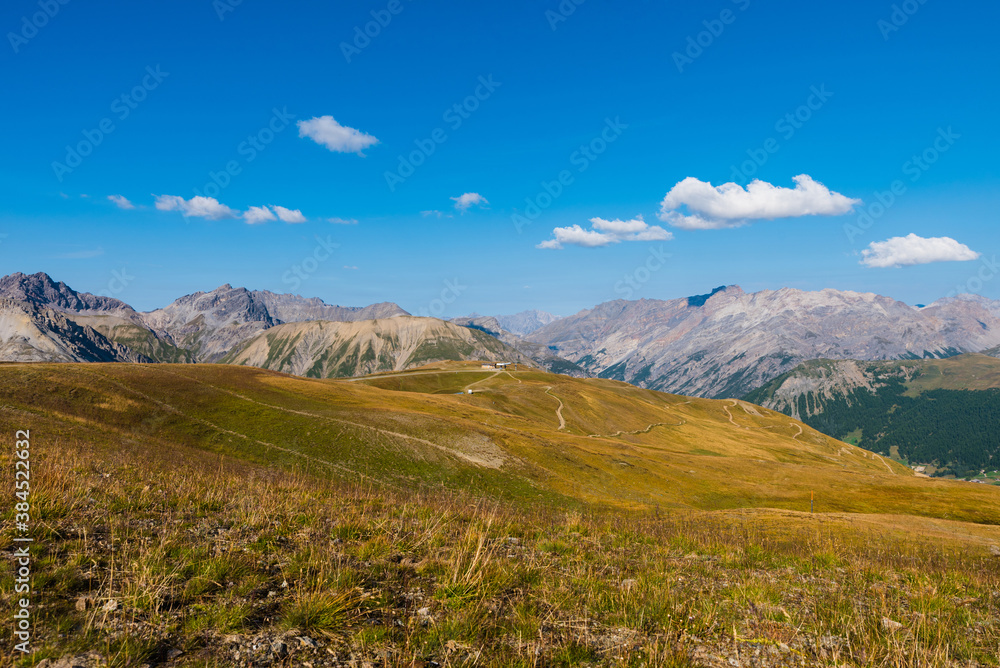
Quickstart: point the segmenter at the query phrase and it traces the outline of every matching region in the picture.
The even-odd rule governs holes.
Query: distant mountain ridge
[[[391,318],[345,322],[311,321],[282,324],[266,330],[230,352],[222,361],[230,364],[247,365],[309,377],[326,378],[364,375],[386,371],[400,371],[434,362],[450,360],[489,359],[531,365],[531,360],[492,336],[478,330],[439,320],[405,315]]]
[[[142,314],[118,299],[78,292],[43,273],[28,275],[18,273],[0,279],[0,361],[233,363],[253,365],[301,375],[325,377],[404,369],[417,364],[454,359],[499,359],[533,365],[529,358],[484,332],[428,318],[414,318],[396,304],[385,302],[362,307],[331,306],[320,299],[237,288],[227,284],[213,290],[187,295],[162,308]]]
[[[505,330],[521,337],[523,337],[559,319],[559,317],[547,312],[536,310],[527,310],[511,315],[500,315],[495,317],[500,326]]]
[[[819,358],[876,360],[938,358],[969,352],[979,352],[1000,345],[1000,303],[980,297],[964,297],[942,300],[920,310],[885,296],[828,289],[812,293],[788,288],[747,294],[737,286],[728,286],[700,296],[670,300],[611,301],[546,325],[527,337],[596,375],[630,382],[647,388],[713,398],[740,397],[805,361]]]

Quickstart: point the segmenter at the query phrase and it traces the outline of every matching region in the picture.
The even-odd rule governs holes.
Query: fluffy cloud
[[[303,223],[307,220],[300,210],[293,210],[280,206],[275,205],[272,208],[280,220],[287,223]]]
[[[158,210],[165,211],[179,211],[186,217],[200,217],[212,220],[216,220],[240,217],[238,212],[210,197],[197,196],[187,200],[180,196],[162,195],[157,197],[155,205]]]
[[[863,250],[861,264],[874,268],[897,267],[951,261],[969,261],[978,259],[981,254],[949,237],[924,238],[912,233],[904,237],[894,237],[884,241],[871,243],[867,249]]]
[[[449,198],[455,202],[455,208],[460,211],[464,212],[474,205],[481,207],[488,205],[489,203],[483,196],[478,193],[465,193],[457,197]]]
[[[273,212],[266,207],[261,207],[251,206],[243,215],[244,220],[251,225],[264,223],[275,220],[276,218]]]
[[[363,156],[363,150],[379,142],[375,137],[353,128],[342,126],[331,116],[327,115],[320,117],[315,117],[309,120],[298,122],[299,137],[307,137],[334,152],[353,153]]]
[[[537,247],[543,249],[560,249],[567,245],[574,245],[586,247],[599,247],[626,241],[646,241],[669,240],[673,238],[672,234],[661,227],[648,225],[641,215],[633,219],[625,221],[619,219],[609,220],[596,217],[589,220],[593,229],[584,229],[578,223],[568,227],[554,228],[552,239],[541,242]]]
[[[129,200],[123,196],[119,195],[110,195],[106,198],[116,204],[118,208],[127,210],[136,208]]]
[[[831,191],[822,184],[805,174],[794,177],[795,188],[780,187],[758,180],[752,181],[745,189],[736,183],[726,183],[716,187],[692,177],[686,178],[675,185],[667,194],[661,204],[659,219],[676,227],[688,229],[714,229],[736,227],[757,219],[770,219],[817,215],[843,215],[862,202]],[[687,215],[678,210],[686,206]]]

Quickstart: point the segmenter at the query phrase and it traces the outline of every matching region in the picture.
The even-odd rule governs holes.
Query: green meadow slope
[[[311,380],[254,368],[220,365],[0,364],[0,431],[30,430],[33,655],[19,656],[10,644],[0,647],[0,665],[115,667],[313,666],[647,666],[724,668],[728,666],[996,666],[1000,632],[1000,495],[997,488],[916,477],[902,466],[825,436],[781,414],[743,402],[702,400],[663,394],[608,380],[579,380],[532,370],[501,374],[463,363],[350,380]],[[13,629],[16,606],[13,568],[0,572],[0,624]],[[13,490],[14,450],[6,447],[0,456]],[[13,530],[0,533],[0,552],[14,556]],[[16,515],[12,502],[1,515],[8,528]],[[807,512],[810,491],[816,491],[816,514]]]
[[[105,441],[129,441],[163,449],[179,444],[275,467],[397,487],[444,487],[517,502],[538,502],[628,509],[681,508],[710,510],[763,507],[807,511],[811,492],[820,511],[909,514],[1000,524],[1000,489],[915,477],[907,467],[824,435],[780,413],[739,401],[688,398],[640,389],[618,381],[571,378],[532,370],[509,373],[487,372],[468,364],[346,381],[312,380],[255,369],[215,365],[21,365],[0,365],[0,402],[45,433]]]

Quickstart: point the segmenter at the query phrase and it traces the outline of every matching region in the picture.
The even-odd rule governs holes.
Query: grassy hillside
[[[964,355],[947,359],[891,362],[816,361],[804,364],[745,398],[794,415],[822,432],[850,441],[873,451],[902,458],[915,464],[931,465],[936,473],[969,477],[1000,466],[1000,359],[983,355]]]
[[[581,381],[535,372],[488,374],[468,365],[349,381],[313,381],[252,369],[219,366],[0,365],[2,430],[31,429],[35,655],[18,663],[90,653],[112,666],[342,665],[477,666],[969,665],[996,666],[1000,627],[1000,528],[912,514],[998,520],[998,494],[991,488],[915,478],[906,472],[751,405],[661,395],[610,381]],[[787,494],[796,476],[817,487],[820,513],[745,508],[752,505],[807,505],[802,494]],[[13,627],[13,571],[0,574],[0,618]],[[903,514],[846,514],[829,509],[877,507]],[[13,662],[10,644],[0,649],[0,663]],[[838,473],[844,488],[827,483],[827,470]],[[10,532],[4,532],[0,548],[13,551]],[[13,470],[9,447],[0,456]]]

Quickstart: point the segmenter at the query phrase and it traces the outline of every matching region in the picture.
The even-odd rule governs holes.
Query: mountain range
[[[610,301],[565,318],[534,310],[507,316],[472,316],[446,321],[411,316],[395,303],[386,302],[360,307],[333,306],[318,299],[224,285],[209,292],[196,292],[150,312],[139,312],[118,299],[78,292],[44,274],[16,274],[0,278],[0,359],[8,361],[85,361],[228,363],[257,366],[296,374],[326,377],[401,370],[439,360],[505,360],[578,377],[595,376],[625,381],[645,388],[711,398],[740,398],[805,362],[816,359],[865,360],[931,359],[1000,349],[1000,303],[968,294],[919,308],[876,294],[826,290],[815,292],[788,289],[747,293],[737,286],[722,286],[706,294],[671,300]]]
[[[787,288],[747,293],[737,286],[722,286],[705,295],[673,300],[611,301],[545,325],[526,337],[595,375],[629,382],[643,387],[681,394],[718,398],[740,397],[805,361],[822,358],[876,360],[941,358],[963,353],[978,352],[1000,345],[1000,302],[970,295],[942,300],[920,309],[878,294],[831,290],[809,292]]]

